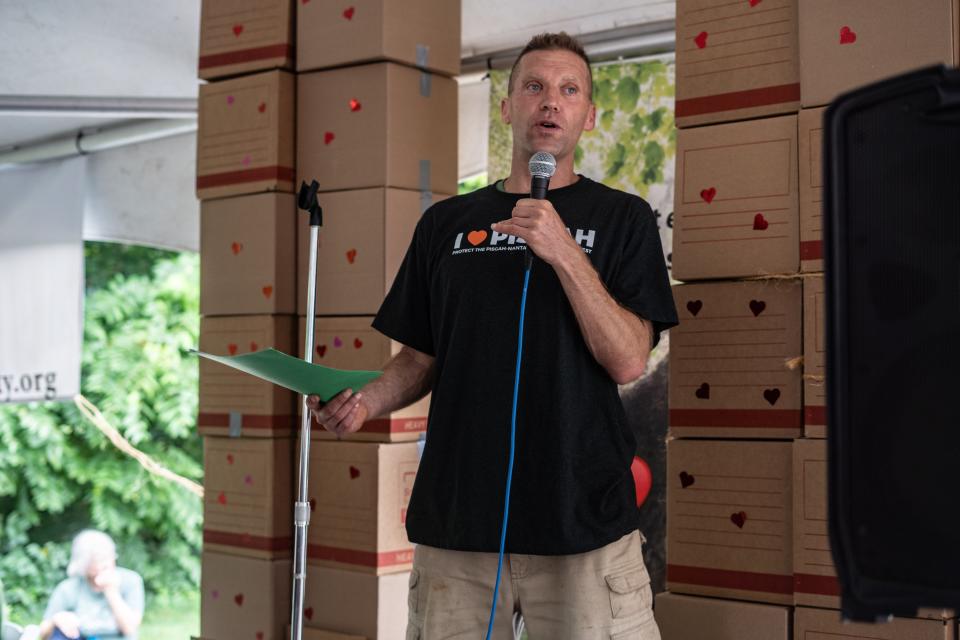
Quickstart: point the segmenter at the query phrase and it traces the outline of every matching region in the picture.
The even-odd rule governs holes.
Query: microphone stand
[[[307,530],[310,518],[310,509],[308,491],[311,416],[307,404],[307,395],[303,395],[301,407],[299,478],[297,500],[294,506],[294,542],[292,604],[290,628],[291,640],[302,640],[303,615],[306,577],[306,558]],[[317,260],[319,229],[322,224],[322,211],[317,202],[318,182],[314,179],[309,187],[303,181],[298,197],[298,207],[309,214],[310,234],[310,245],[307,301],[306,336],[304,350],[304,361],[312,364],[315,325]]]

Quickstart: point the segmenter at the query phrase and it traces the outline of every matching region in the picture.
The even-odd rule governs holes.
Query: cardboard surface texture
[[[906,618],[894,618],[891,622],[878,624],[847,623],[841,620],[840,612],[836,610],[796,607],[795,612],[794,636],[796,640],[906,640],[955,640],[957,630],[956,621]]]
[[[799,17],[800,63],[802,103],[804,107],[828,105],[839,93],[892,76],[922,67],[940,63],[952,66],[958,65],[957,0],[926,0],[922,2],[908,2],[865,0],[804,0],[800,2]]]
[[[412,567],[413,547],[407,538],[405,526],[406,512],[419,462],[417,443],[382,444],[314,441],[310,456],[310,484],[309,491],[313,513],[308,534],[308,562],[315,565],[354,570],[378,575],[406,571]]]
[[[799,270],[799,228],[797,156],[797,116],[782,117],[678,130],[673,248],[673,276],[681,280],[692,280],[795,273]]]
[[[294,49],[293,0],[204,0],[201,5],[198,77],[208,80],[227,76],[277,68],[293,69]]]
[[[241,197],[202,201],[201,206],[201,290],[200,310],[202,315],[294,314],[297,295],[296,263],[293,249],[296,245],[296,202],[293,194],[265,193]]]
[[[255,638],[259,640],[282,640],[284,629],[290,618],[291,564],[289,560],[260,560],[204,551],[202,555],[201,586],[201,637],[214,639]]]
[[[314,350],[314,363],[341,369],[382,370],[385,364],[402,348],[401,344],[391,340],[371,327],[372,316],[319,318],[315,319]],[[356,433],[344,436],[346,441],[369,441],[392,442],[417,440],[426,430],[430,395],[405,408],[367,421],[362,429]],[[332,440],[336,436],[325,430],[314,420],[312,433],[314,438]],[[300,317],[299,344],[305,344],[305,318]]]
[[[293,462],[291,440],[287,438],[269,439],[254,439],[206,437],[204,441],[204,549],[211,551],[271,559],[291,556],[293,543],[292,532],[293,479],[296,468]]]
[[[340,633],[353,634],[374,640],[404,640],[408,616],[408,593],[411,576],[410,571],[379,576],[308,564],[304,611],[305,639],[307,627],[334,630]]]
[[[780,604],[793,604],[792,535],[792,442],[673,440],[667,443],[667,588],[674,593],[715,596]]]
[[[797,15],[797,0],[722,2],[707,0],[679,0],[677,4],[676,46],[676,122],[680,127],[753,118],[766,115],[796,112],[800,102],[800,87]]]
[[[458,176],[457,135],[457,84],[455,80],[392,63],[378,63],[298,75],[297,133],[298,137],[297,174],[309,184],[315,178],[322,192],[375,187],[392,187],[427,192],[456,193]]]
[[[451,76],[459,75],[461,48],[460,38],[461,26],[460,3],[443,0],[409,0],[399,3],[382,0],[354,0],[351,5],[319,2],[301,2],[297,4],[297,68],[300,72],[372,61],[390,60]]]
[[[288,390],[201,357],[199,365],[199,407],[198,426],[200,434],[218,436],[269,437],[289,435],[295,431],[295,395]],[[223,355],[253,352],[270,347],[295,356],[298,352],[293,342],[295,334],[295,316],[253,316],[205,317],[201,319],[199,346],[201,351]]]
[[[294,192],[294,167],[295,83],[293,74],[283,71],[272,71],[201,85],[199,91],[197,146],[197,198],[208,199],[269,191]]]
[[[799,361],[802,352],[802,286],[798,281],[767,281],[763,282],[722,282],[680,285],[672,287],[681,323],[671,331],[672,360],[669,375],[669,427],[673,437],[759,438],[792,438],[801,436],[803,425],[801,389],[802,371]]]
[[[825,363],[826,353],[826,300],[823,276],[804,278],[804,435],[809,438],[823,438],[827,436]]]
[[[823,271],[822,222],[823,177],[822,166],[823,116],[826,108],[802,109],[798,117],[799,143],[799,191],[801,272],[814,272]]]
[[[316,315],[353,315],[376,314],[398,271],[425,207],[447,197],[435,193],[428,199],[421,199],[421,193],[408,190],[376,188],[318,194],[318,202],[324,211],[324,224],[320,231],[320,245],[318,250]],[[305,279],[308,273],[310,231],[308,218],[304,215],[298,218],[298,271]],[[298,306],[299,315],[306,315],[306,287],[301,287]]]
[[[655,616],[663,640],[791,640],[790,632],[792,612],[789,607],[766,605],[728,600],[687,596],[664,592],[655,597]]]
[[[361,636],[343,634],[319,629],[315,629],[304,626],[302,629],[302,640],[367,640]],[[287,637],[290,637],[290,628],[287,626]]]

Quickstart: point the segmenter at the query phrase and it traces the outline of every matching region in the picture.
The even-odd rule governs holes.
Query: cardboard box
[[[799,269],[799,232],[797,154],[797,116],[779,117],[678,131],[673,249],[673,276],[681,280],[693,280],[796,273]]]
[[[200,77],[207,80],[268,69],[281,68],[292,69],[294,60],[293,4],[291,0],[202,0],[201,11],[198,72]]]
[[[922,67],[941,63],[951,66],[958,65],[958,0],[926,0],[922,2],[908,2],[865,0],[804,0],[800,3],[799,18],[800,65],[802,103],[804,107],[823,106],[831,102],[838,94],[878,80]]]
[[[814,272],[823,271],[822,223],[823,178],[822,164],[823,116],[826,108],[802,109],[798,117],[799,137],[799,200],[800,222],[800,255],[802,272]]]
[[[400,267],[423,211],[432,204],[447,197],[436,194],[422,196],[421,192],[387,188],[318,193],[318,202],[324,211],[324,224],[320,231],[317,272],[317,315],[353,315],[376,314]],[[300,216],[298,223],[298,273],[308,275],[310,230],[308,216]],[[299,315],[306,315],[306,287],[301,287],[298,305]]]
[[[197,198],[208,199],[269,191],[293,192],[295,175],[294,165],[295,85],[293,74],[283,71],[273,71],[202,85],[199,90],[197,149]]]
[[[842,622],[839,610],[796,607],[794,628],[796,640],[818,640],[830,638],[841,638],[847,640],[956,640],[957,624],[955,620],[939,620],[904,618],[895,618],[889,623],[869,624]]]
[[[360,370],[381,370],[391,357],[401,350],[402,345],[388,338],[371,327],[372,316],[358,317],[339,317],[319,318],[315,319],[314,350],[314,362],[337,369]],[[393,442],[417,440],[426,430],[430,399],[429,395],[406,408],[367,421],[359,432],[345,436],[343,440]],[[336,436],[324,429],[314,420],[312,424],[313,438],[333,440]],[[305,344],[305,318],[300,317],[299,344]]]
[[[826,308],[824,278],[821,276],[804,278],[804,435],[808,438],[825,438],[827,434],[825,365],[826,351],[825,333]]]
[[[284,628],[290,621],[290,593],[292,581],[291,564],[289,560],[268,560],[247,558],[207,551],[202,553],[201,594],[201,637],[214,639],[255,638],[259,640],[282,640]]]
[[[667,588],[674,593],[715,596],[788,605],[793,603],[792,460],[792,442],[670,440],[667,451]]]
[[[297,72],[375,61],[389,60],[452,76],[460,74],[461,41],[461,3],[444,0],[409,0],[399,3],[382,0],[360,0],[348,5],[318,2],[302,2],[297,4]]]
[[[791,640],[792,610],[787,607],[709,598],[687,596],[664,592],[655,597],[655,616],[663,640]]]
[[[204,441],[204,513],[203,536],[205,550],[270,559],[290,557],[293,545],[293,480],[296,469],[293,458],[291,438],[266,439],[226,438],[206,437]]]
[[[199,359],[199,407],[198,426],[200,434],[212,436],[274,437],[291,436],[295,431],[295,395],[288,390],[204,358]],[[293,344],[295,327],[295,316],[252,316],[206,317],[201,319],[199,345],[201,351],[217,355],[234,355],[272,348],[293,355],[297,354]]]
[[[202,201],[201,206],[201,289],[200,310],[202,315],[295,314],[296,290],[296,261],[293,249],[296,245],[296,202],[293,194],[265,193],[233,198]]]
[[[373,640],[404,640],[408,618],[408,599],[410,572],[405,572],[379,576],[307,564],[307,587],[304,606],[304,627],[316,627],[359,636]]]
[[[680,285],[673,288],[681,323],[671,331],[672,359],[669,374],[669,429],[673,437],[760,438],[792,438],[801,436],[803,425],[802,382],[802,287],[798,280],[772,280],[749,282],[723,282]]]
[[[797,24],[797,0],[775,3],[753,1],[716,3],[706,0],[679,0],[677,4],[676,37],[676,122],[680,127],[753,118],[760,116],[796,112],[800,102],[800,81]]]
[[[316,178],[322,191],[386,187],[441,193],[456,193],[458,160],[457,147],[457,84],[455,80],[391,63],[379,63],[298,75],[298,142],[297,173],[306,183]]]
[[[405,526],[406,513],[419,461],[416,443],[381,444],[315,441],[312,446],[310,456],[310,488],[311,505],[314,509],[308,534],[308,562],[314,565],[346,569],[379,575],[407,571],[412,567],[413,547],[407,538]]]

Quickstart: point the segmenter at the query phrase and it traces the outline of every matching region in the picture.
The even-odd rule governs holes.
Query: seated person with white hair
[[[144,607],[144,590],[142,578],[136,572],[116,566],[116,549],[113,541],[107,534],[93,530],[86,530],[77,535],[73,542],[71,558],[67,571],[69,577],[60,583],[52,594],[39,630],[41,638],[56,640],[74,639],[119,640],[135,639],[142,619]]]

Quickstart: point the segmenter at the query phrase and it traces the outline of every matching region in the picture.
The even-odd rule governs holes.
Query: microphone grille
[[[531,176],[540,177],[551,178],[555,172],[556,168],[556,161],[553,155],[548,152],[536,152],[530,159],[528,165]]]

